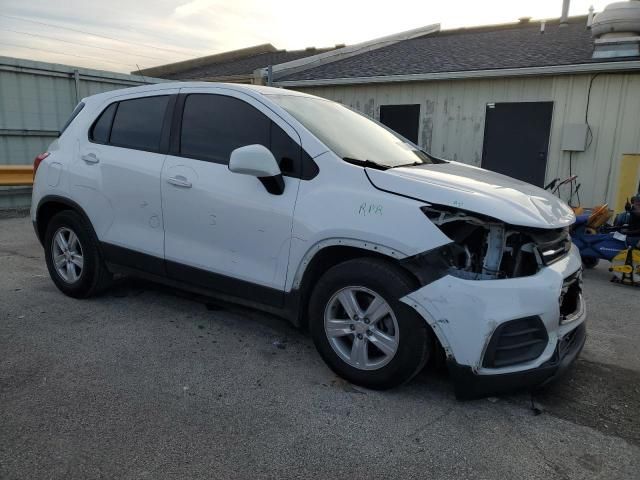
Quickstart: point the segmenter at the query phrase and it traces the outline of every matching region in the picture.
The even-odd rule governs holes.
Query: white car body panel
[[[158,181],[165,155],[150,152],[136,151],[131,155],[127,149],[103,145],[81,145],[75,163],[69,166],[71,191],[78,204],[85,206],[89,217],[95,224],[99,237],[104,242],[132,249],[148,254],[163,257],[163,242],[161,198]],[[94,165],[87,164],[80,158],[85,155],[94,155],[100,162]],[[99,171],[98,175],[85,171],[90,169]]]
[[[278,196],[269,194],[254,176],[234,174],[224,165],[168,156],[162,175],[162,189],[165,226],[165,259],[204,270],[283,290],[287,271],[293,209],[300,179],[285,178],[285,192]],[[188,189],[171,185],[166,181],[172,177],[181,177],[193,185]]]
[[[301,182],[295,213],[291,254],[287,290],[292,288],[302,261],[321,241],[324,246],[341,244],[345,241],[359,241],[360,247],[375,250],[386,249],[391,257],[400,259],[412,256],[450,242],[448,238],[426,218],[420,207],[423,203],[396,195],[390,195],[372,187],[362,168],[345,162],[330,151],[314,159],[320,167],[320,174],[311,182]]]

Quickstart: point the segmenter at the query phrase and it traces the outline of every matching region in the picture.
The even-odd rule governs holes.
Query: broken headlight
[[[496,219],[448,207],[423,206],[421,209],[425,214],[454,244],[450,249],[449,273],[462,278],[480,280],[520,277],[535,274],[539,269],[534,240],[525,230],[512,227]]]

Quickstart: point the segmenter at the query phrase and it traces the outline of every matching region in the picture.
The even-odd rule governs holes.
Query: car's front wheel
[[[319,280],[314,290],[309,304],[310,328],[314,342],[320,354],[333,371],[353,383],[374,389],[387,389],[408,381],[425,365],[432,347],[431,330],[423,319],[400,299],[416,287],[407,274],[391,263],[377,258],[362,258],[348,261],[331,268]]]

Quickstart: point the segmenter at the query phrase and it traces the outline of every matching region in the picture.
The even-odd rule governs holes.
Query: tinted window
[[[84,107],[86,105],[82,102],[80,102],[74,109],[71,114],[67,121],[65,123],[60,131],[60,136],[64,132],[80,112]]]
[[[93,126],[90,133],[90,139],[99,143],[108,143],[112,120],[118,104],[114,103],[105,109]]]
[[[166,108],[169,100],[169,96],[156,96],[129,100],[119,102],[115,115],[109,143],[119,146],[150,151],[159,151],[161,132]]]
[[[269,148],[270,125],[271,121],[263,114],[248,104],[238,99],[216,95],[196,94],[187,96],[185,103],[182,124],[180,151],[182,155],[223,163],[228,163],[231,151],[239,147],[254,144],[260,144]]]

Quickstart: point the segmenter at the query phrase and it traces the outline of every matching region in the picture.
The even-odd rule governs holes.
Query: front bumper
[[[431,326],[445,351],[458,395],[465,398],[538,385],[558,375],[577,357],[584,343],[586,312],[581,297],[578,307],[569,319],[561,314],[560,301],[566,288],[565,280],[575,275],[581,268],[581,260],[577,247],[573,246],[568,255],[531,276],[499,280],[469,280],[447,275],[400,299],[415,309]],[[534,358],[514,364],[488,368],[483,361],[493,335],[502,324],[526,317],[539,317],[547,336],[539,354]],[[571,348],[561,346],[572,337]]]
[[[552,358],[538,367],[532,369],[503,374],[487,375],[477,375],[471,367],[458,364],[455,360],[449,359],[448,366],[454,386],[456,397],[461,400],[479,398],[494,394],[504,393],[526,388],[539,387],[551,382],[562,376],[579,355],[586,341],[586,323],[583,322],[566,336],[557,346]]]

